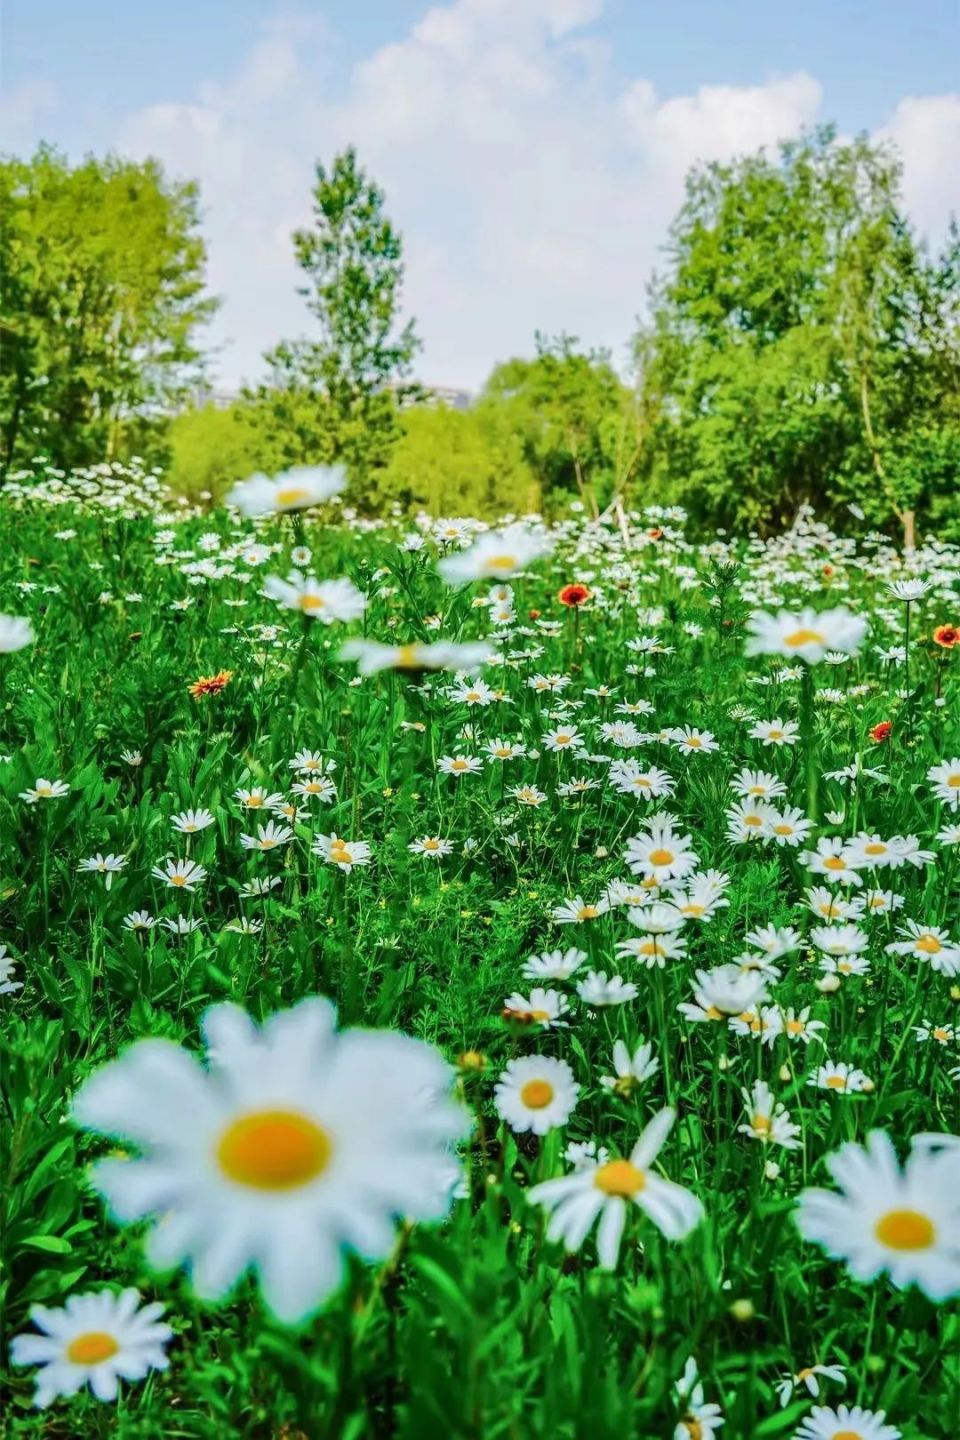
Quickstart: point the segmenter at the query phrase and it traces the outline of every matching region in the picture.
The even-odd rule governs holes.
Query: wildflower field
[[[602,518],[363,521],[343,505],[335,472],[303,471],[237,486],[230,505],[195,512],[141,470],[103,467],[80,475],[24,474],[0,491],[0,998],[3,1042],[3,1435],[24,1436],[623,1440],[627,1437],[947,1440],[960,1434],[960,863],[960,549],[929,539],[905,555],[881,534],[834,535],[806,513],[780,538],[687,534],[680,510],[616,511]]]

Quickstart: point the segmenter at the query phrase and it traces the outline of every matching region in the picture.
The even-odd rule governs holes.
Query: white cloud
[[[916,224],[935,242],[942,239],[951,215],[960,215],[960,92],[943,95],[905,98],[899,102],[889,122],[879,133],[881,137],[892,140],[899,149],[904,168],[903,191],[905,202]]]
[[[753,86],[703,86],[691,94],[660,98],[647,78],[620,79],[606,48],[588,28],[602,10],[602,0],[458,0],[429,10],[402,41],[382,46],[337,82],[323,33],[301,22],[275,22],[235,76],[205,83],[190,105],[154,105],[128,118],[117,140],[130,154],[158,154],[175,173],[196,176],[201,183],[210,247],[210,281],[226,302],[215,326],[225,346],[219,368],[227,385],[258,373],[263,348],[308,326],[291,253],[290,230],[308,219],[313,160],[354,142],[367,168],[387,189],[388,211],[404,233],[407,263],[406,302],[427,344],[420,370],[429,381],[478,385],[496,359],[531,350],[534,329],[571,331],[588,344],[607,345],[621,359],[690,165],[699,160],[722,159],[793,134],[820,117],[822,87],[808,74],[774,75]],[[922,226],[941,225],[960,125],[960,97],[904,100],[887,128],[905,152],[907,199]]]

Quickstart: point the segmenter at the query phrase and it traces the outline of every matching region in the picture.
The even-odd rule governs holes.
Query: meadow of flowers
[[[0,1002],[3,1054],[3,1423],[11,1436],[624,1440],[628,1437],[937,1440],[960,1435],[960,719],[960,550],[932,540],[905,556],[877,533],[838,538],[805,513],[781,538],[687,535],[682,512],[659,509],[562,520],[359,519],[342,502],[338,472],[309,470],[244,482],[221,508],[191,511],[142,468],[14,476],[0,498]]]

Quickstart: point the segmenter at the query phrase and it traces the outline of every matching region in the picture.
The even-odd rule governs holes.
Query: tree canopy
[[[955,489],[960,477],[960,241],[953,229],[941,255],[932,257],[918,240],[901,208],[899,164],[893,152],[862,139],[840,144],[832,129],[822,129],[777,150],[698,168],[688,178],[686,200],[671,230],[668,269],[651,286],[651,318],[636,337],[645,431],[640,474],[657,497],[683,503],[703,522],[768,529],[787,523],[804,501],[832,520],[854,501],[876,525],[899,520],[910,544],[917,515],[930,522],[947,487]]]
[[[197,187],[167,180],[157,162],[88,158],[74,166],[50,147],[41,147],[30,160],[0,159],[0,201],[5,219],[0,234],[0,271],[3,293],[0,363],[0,472],[38,455],[63,468],[100,461],[115,454],[126,431],[180,399],[203,373],[199,331],[217,303],[204,293],[206,252],[200,235]]]

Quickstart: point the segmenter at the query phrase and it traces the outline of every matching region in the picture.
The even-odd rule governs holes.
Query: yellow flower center
[[[303,487],[291,486],[278,489],[275,497],[278,507],[294,507],[302,504],[310,499],[310,491]]]
[[[932,934],[927,933],[918,937],[915,943],[916,949],[925,954],[938,954],[943,948],[941,942]]]
[[[216,1154],[221,1170],[233,1182],[259,1190],[286,1191],[305,1185],[323,1172],[331,1159],[332,1145],[329,1136],[312,1120],[294,1111],[266,1110],[244,1115],[229,1125],[219,1140]]]
[[[763,823],[762,817],[755,814],[751,814],[743,817],[743,823],[747,826],[758,827],[762,827]]]
[[[673,852],[663,848],[659,848],[650,852],[649,859],[650,863],[656,866],[662,866],[672,864],[675,858]]]
[[[880,855],[886,853],[888,847],[882,843],[870,843],[864,846],[864,853],[867,855]]]
[[[326,604],[326,600],[320,595],[315,593],[305,592],[297,597],[296,604],[297,608],[306,611],[323,608]]]
[[[941,1043],[947,1043],[951,1037],[951,1032],[945,1029],[937,1027],[932,1031],[932,1035],[935,1040]]]
[[[771,1123],[770,1118],[762,1114],[758,1113],[753,1115],[751,1122],[751,1126],[753,1130],[764,1135],[769,1134],[771,1127]]]
[[[702,745],[702,740],[698,737],[693,736],[687,738],[686,743],[689,748],[700,748]]]
[[[874,1227],[874,1235],[879,1242],[889,1248],[904,1251],[928,1250],[936,1241],[936,1229],[928,1217],[920,1212],[909,1209],[890,1210],[878,1220]]]
[[[534,1020],[541,1023],[548,1021],[552,1018],[549,1011],[542,1009],[534,1009],[529,1012]]]
[[[767,738],[771,740],[779,740],[783,738],[784,732],[779,729],[770,729],[768,732]]]
[[[489,558],[486,563],[489,568],[496,571],[502,571],[506,572],[516,568],[517,562],[516,556],[508,554],[501,554]]]
[[[778,824],[773,827],[774,833],[778,835],[785,836],[789,835],[793,833],[793,827],[788,824]]]
[[[418,668],[420,662],[419,647],[414,644],[405,644],[398,648],[395,664],[397,668],[407,669]]]
[[[177,873],[170,876],[170,884],[180,887],[186,884],[186,878],[182,873]]]
[[[705,911],[705,906],[694,902],[690,902],[681,907],[682,913],[688,914],[692,916],[701,916]]]
[[[330,853],[330,859],[335,863],[344,863],[349,865],[353,863],[353,858],[351,853],[343,844],[331,846]]]
[[[832,1075],[826,1078],[826,1085],[828,1088],[841,1090],[846,1088],[847,1081],[845,1077],[838,1075]]]
[[[825,858],[823,862],[824,868],[834,871],[846,870],[846,863],[842,857],[837,855],[833,855]]]
[[[598,918],[599,912],[597,907],[593,905],[583,905],[578,912],[578,919],[583,920]]]
[[[705,1013],[708,1019],[712,1021],[719,1021],[723,1019],[723,1013],[715,1006],[711,1004],[706,1008]]]
[[[247,808],[257,808],[263,805],[263,800],[261,796],[254,794],[250,794],[244,803]]]
[[[960,771],[947,776],[946,784],[948,788],[960,788]]]
[[[569,744],[571,740],[570,734],[560,733],[555,738],[555,744],[558,746],[564,746]]]
[[[649,778],[645,776],[639,776],[634,778],[632,783],[639,788],[650,788],[651,782]]]
[[[862,1431],[842,1430],[833,1433],[831,1440],[864,1440]]]
[[[646,1184],[646,1178],[643,1172],[626,1159],[618,1159],[606,1163],[598,1168],[594,1177],[594,1185],[604,1193],[613,1196],[631,1197],[644,1189]]]
[[[637,952],[639,955],[656,956],[659,954],[659,947],[656,940],[651,938],[644,941],[638,946]]]
[[[800,648],[807,645],[825,643],[825,638],[823,634],[814,630],[802,628],[785,637],[784,641],[785,645],[791,648]]]
[[[423,850],[428,851],[437,851],[440,847],[440,843],[438,839],[432,838],[427,838],[422,843]]]
[[[503,746],[501,747],[496,747],[494,753],[497,758],[509,758],[512,752],[511,747]]]
[[[103,1331],[90,1331],[77,1336],[67,1347],[66,1356],[70,1362],[77,1365],[90,1366],[98,1365],[116,1355],[120,1348],[117,1342],[111,1334]]]
[[[467,761],[462,759],[455,759],[452,763],[451,768],[456,771],[462,771],[469,768]]]
[[[528,1109],[542,1109],[549,1105],[554,1097],[554,1088],[546,1081],[539,1078],[526,1082],[522,1088],[520,1094],[521,1101]]]
[[[805,1028],[804,1023],[796,1019],[787,1021],[785,1027],[786,1031],[790,1034],[802,1034]]]

